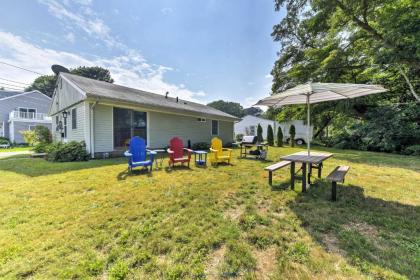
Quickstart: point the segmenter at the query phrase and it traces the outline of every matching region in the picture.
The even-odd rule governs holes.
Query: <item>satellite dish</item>
[[[56,64],[55,64],[51,66],[52,71],[57,75],[59,75],[60,72],[69,73],[70,71],[66,68],[63,66]]]

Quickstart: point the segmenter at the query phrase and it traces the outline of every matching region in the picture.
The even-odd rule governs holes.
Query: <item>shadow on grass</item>
[[[380,152],[361,151],[353,150],[349,150],[329,148],[318,146],[317,145],[314,149],[318,151],[322,151],[329,152],[334,154],[334,159],[346,161],[356,163],[365,164],[373,166],[382,166],[398,168],[408,169],[416,171],[420,171],[420,157],[403,155]]]
[[[354,185],[338,187],[338,202],[330,202],[331,186],[325,182],[318,181],[318,187],[311,188],[307,194],[299,193],[297,199],[287,205],[296,213],[309,234],[322,245],[328,251],[342,255],[351,264],[357,267],[363,272],[379,278],[395,278],[391,274],[396,273],[412,279],[420,279],[419,259],[420,255],[420,207],[403,204],[365,196],[363,188]]]
[[[183,170],[192,171],[192,168],[186,165],[176,165],[172,167],[168,167],[170,166],[164,168],[164,169],[167,173],[176,172],[178,170]]]
[[[151,171],[147,168],[137,168],[130,171],[129,171],[127,167],[126,169],[120,172],[117,176],[117,180],[119,181],[126,180],[127,178],[127,177],[144,175],[145,176],[152,177],[154,171],[150,172]]]
[[[18,155],[20,156],[9,157],[5,159],[0,159],[0,170],[3,171],[13,172],[17,174],[33,177],[57,174],[73,171],[95,168],[120,164],[128,162],[125,158],[118,158],[108,159],[94,160],[79,162],[49,162],[44,159],[40,158],[31,158],[28,156],[23,157],[22,155]]]

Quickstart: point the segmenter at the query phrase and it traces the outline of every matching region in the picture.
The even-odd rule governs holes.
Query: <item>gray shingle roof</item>
[[[176,98],[170,97],[166,98],[162,95],[148,92],[123,86],[110,83],[87,78],[67,73],[59,73],[68,79],[85,92],[87,97],[96,98],[101,98],[124,102],[134,103],[150,109],[163,109],[168,112],[189,113],[193,113],[194,115],[214,117],[223,119],[234,120],[240,120],[236,117],[211,107],[197,103],[180,99],[176,103]]]
[[[21,91],[10,91],[0,90],[0,100],[4,98],[10,97],[16,95],[24,93]]]

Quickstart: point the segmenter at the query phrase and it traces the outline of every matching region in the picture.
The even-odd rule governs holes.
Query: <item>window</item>
[[[215,120],[212,120],[212,135],[218,135],[219,133],[219,121]]]
[[[255,133],[256,127],[254,126],[250,126],[250,134],[251,136],[255,136],[256,134]]]
[[[36,110],[37,109],[29,108],[19,107],[18,109],[19,113],[19,117],[22,118],[26,118],[33,119],[35,118]]]
[[[147,112],[134,111],[129,109],[119,108],[114,107],[113,112],[114,143],[114,148],[119,148],[126,147],[130,140],[134,136],[139,136],[147,141]]]
[[[196,121],[201,122],[206,122],[206,118],[200,118],[202,117],[196,119],[198,120]]]
[[[72,127],[72,129],[77,129],[77,112],[76,108],[73,108],[71,111]]]

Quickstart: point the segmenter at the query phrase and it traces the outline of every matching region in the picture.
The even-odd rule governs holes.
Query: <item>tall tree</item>
[[[268,125],[267,132],[267,141],[270,146],[273,146],[274,144],[274,134],[273,129],[271,125]]]
[[[70,70],[70,73],[78,75],[89,78],[108,82],[113,83],[114,81],[111,76],[110,71],[101,67],[96,66],[92,67],[81,66],[77,68]],[[43,93],[50,97],[53,95],[57,79],[57,75],[44,75],[36,78],[29,87],[24,90],[28,91],[33,90],[38,90]]]
[[[209,106],[219,110],[237,117],[242,117],[243,115],[243,108],[240,104],[240,103],[233,102],[229,102],[222,100],[217,100],[219,101],[214,101],[207,104]]]
[[[263,136],[263,130],[261,125],[259,124],[258,123],[257,130],[257,140],[260,144],[261,143],[264,141]]]
[[[263,110],[257,107],[248,107],[250,108],[245,108],[243,111],[243,115],[247,115],[258,116],[262,114],[263,112]]]
[[[278,147],[282,147],[283,145],[283,133],[281,128],[279,125],[277,133],[277,145]]]

